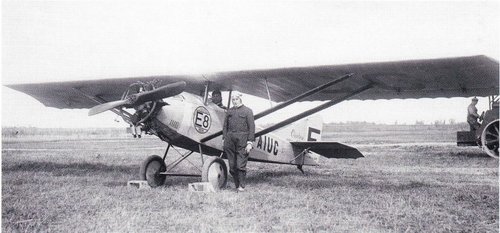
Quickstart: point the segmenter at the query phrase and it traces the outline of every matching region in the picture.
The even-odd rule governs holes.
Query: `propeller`
[[[156,89],[135,94],[127,96],[125,99],[121,100],[113,101],[105,103],[92,107],[89,111],[88,115],[91,116],[115,108],[123,106],[132,107],[138,106],[147,102],[152,101],[158,100],[172,96],[177,95],[181,93],[185,90],[186,82],[182,81],[171,84],[166,85]]]

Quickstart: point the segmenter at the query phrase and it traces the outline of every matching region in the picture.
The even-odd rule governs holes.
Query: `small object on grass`
[[[147,181],[143,180],[132,180],[127,182],[127,187],[132,187],[140,189],[151,189]]]
[[[196,182],[194,183],[189,183],[188,186],[189,191],[194,192],[215,192],[215,190],[213,186],[210,182]]]
[[[39,220],[37,219],[28,219],[24,220],[16,221],[15,224],[17,224],[29,222],[36,220]]]

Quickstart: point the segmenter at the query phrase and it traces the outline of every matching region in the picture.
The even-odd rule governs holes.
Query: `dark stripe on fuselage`
[[[172,129],[161,122],[155,119],[153,123],[155,129],[160,131],[158,132],[163,135],[166,140],[163,140],[172,145],[186,149],[192,151],[199,152],[199,143],[183,135],[178,133],[177,131]],[[202,151],[204,155],[219,156],[222,152],[222,151],[202,144]]]

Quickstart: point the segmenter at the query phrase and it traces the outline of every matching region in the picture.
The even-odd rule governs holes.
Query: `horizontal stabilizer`
[[[291,142],[292,146],[301,150],[307,149],[327,158],[347,158],[354,159],[364,157],[358,149],[339,143],[335,142],[315,141],[305,141],[303,142]]]

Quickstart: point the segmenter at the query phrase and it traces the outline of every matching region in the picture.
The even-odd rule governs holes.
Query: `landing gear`
[[[186,174],[172,173],[172,171],[175,167],[194,153],[194,151],[188,151],[184,153],[180,153],[176,148],[169,144],[162,159],[159,155],[150,155],[143,163],[140,170],[140,177],[142,180],[146,180],[151,187],[157,187],[163,185],[167,176],[178,176],[197,177],[201,177],[203,182],[210,182],[216,190],[223,188],[226,186],[228,178],[228,170],[225,161],[218,157],[209,156],[208,159],[203,160],[203,154],[200,145],[200,155],[202,159],[202,167],[201,169],[189,161],[188,162],[194,166],[200,173],[196,174]],[[172,148],[181,156],[167,165],[165,161],[170,148]]]
[[[499,158],[499,121],[497,118],[497,120],[490,122],[484,129],[481,135],[481,145],[483,150],[490,156],[497,159]]]
[[[228,175],[227,167],[225,163],[222,159],[215,157],[210,157],[205,161],[204,162],[202,172],[202,181],[205,182],[210,182],[215,189],[220,189],[225,187],[227,183]]]
[[[142,180],[146,180],[151,187],[156,187],[160,186],[164,184],[166,178],[166,174],[160,174],[166,171],[166,166],[164,161],[160,156],[156,155],[151,155],[145,160],[141,166],[140,171],[140,176]]]

